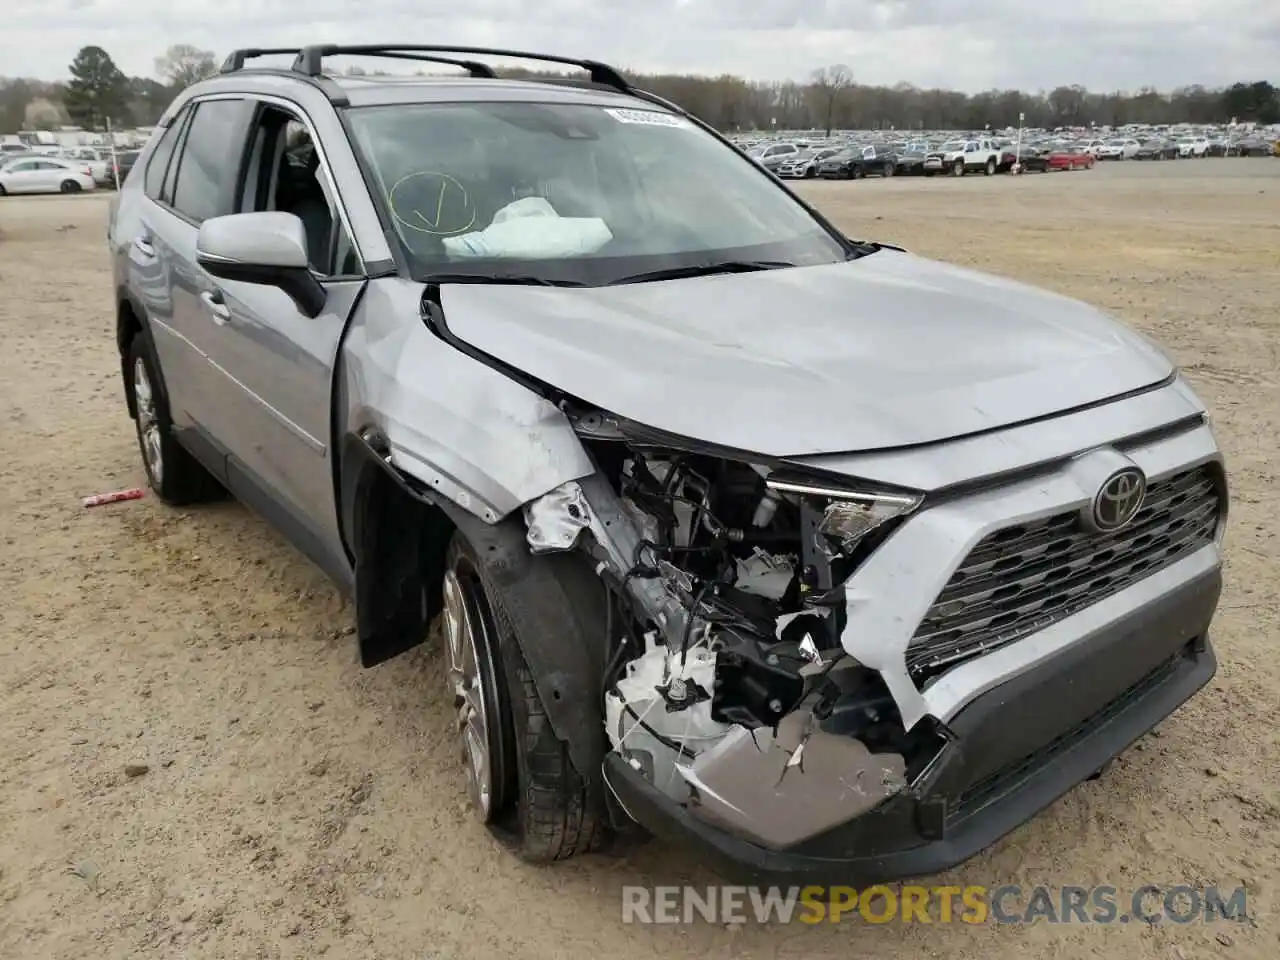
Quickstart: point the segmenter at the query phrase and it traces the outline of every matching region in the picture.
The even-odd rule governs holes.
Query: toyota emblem
[[[1141,509],[1146,495],[1147,479],[1143,471],[1134,465],[1117,470],[1104,481],[1093,499],[1091,508],[1086,515],[1088,525],[1098,532],[1110,532],[1118,530],[1129,524]]]

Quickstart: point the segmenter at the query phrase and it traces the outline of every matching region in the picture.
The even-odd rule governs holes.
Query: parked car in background
[[[981,171],[988,175],[996,174],[1000,160],[1000,153],[989,138],[954,140],[945,142],[936,150],[929,152],[924,163],[924,170],[926,177],[935,173],[949,173],[956,176],[961,176],[969,172]]]
[[[111,183],[113,179],[111,167],[110,152],[99,148],[74,148],[63,153],[62,158],[73,162],[87,164],[97,184],[101,186]]]
[[[818,169],[819,177],[826,179],[851,179],[859,174],[861,162],[861,146],[851,145],[841,149],[821,162]]]
[[[924,174],[924,162],[931,149],[931,144],[927,141],[912,141],[896,152],[896,174],[901,175],[916,176]]]
[[[878,175],[884,177],[891,177],[897,174],[901,151],[900,147],[886,142],[879,142],[863,146],[859,155],[861,175]]]
[[[1052,170],[1062,170],[1073,171],[1079,169],[1091,169],[1095,163],[1095,157],[1087,151],[1084,145],[1073,144],[1058,148],[1050,152],[1047,158],[1048,168]]]
[[[1177,158],[1177,147],[1173,142],[1163,138],[1151,138],[1142,141],[1132,159],[1137,160],[1164,160]]]
[[[811,179],[817,176],[820,163],[824,160],[840,152],[840,148],[833,147],[814,150],[804,150],[794,155],[785,158],[779,162],[775,171],[780,178],[787,179]]]
[[[123,184],[133,168],[141,152],[140,150],[130,150],[117,154],[116,163],[116,179],[118,183]]]
[[[1209,145],[1208,140],[1202,137],[1190,137],[1177,140],[1178,157],[1183,159],[1192,158],[1203,158],[1208,155]]]
[[[774,143],[776,144],[761,145],[748,151],[747,155],[770,171],[776,171],[780,164],[800,153],[800,149],[795,143]]]
[[[1121,160],[1132,159],[1136,154],[1141,142],[1133,138],[1116,138],[1107,141],[1096,149],[1095,155],[1098,160]]]
[[[1048,159],[1052,151],[1049,147],[1037,145],[1023,145],[1020,157],[1020,167],[1023,172],[1034,173],[1040,173],[1047,172],[1049,168]]]
[[[1244,137],[1234,144],[1230,152],[1233,156],[1271,156],[1276,146],[1264,138],[1256,136]]]
[[[94,190],[97,184],[89,167],[85,163],[44,156],[24,158],[0,168],[0,195],[59,193],[70,194]]]

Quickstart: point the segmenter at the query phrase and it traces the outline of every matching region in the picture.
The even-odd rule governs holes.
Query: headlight
[[[830,481],[804,478],[796,479],[768,477],[765,481],[767,488],[774,493],[795,495],[825,502],[814,528],[823,551],[832,559],[841,556],[851,556],[866,536],[889,522],[909,514],[921,504],[923,498],[917,494],[851,485],[847,487],[834,480]]]

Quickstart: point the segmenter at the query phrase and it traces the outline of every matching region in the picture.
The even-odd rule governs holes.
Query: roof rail
[[[403,44],[361,45],[322,44],[305,47],[298,51],[293,66],[294,71],[310,76],[321,76],[324,57],[343,55],[385,57],[399,59],[413,59],[409,54],[458,54],[506,57],[573,66],[587,71],[592,82],[626,93],[632,93],[632,87],[619,70],[606,64],[594,61],[521,51],[493,48]],[[473,61],[459,61],[458,65],[471,67]],[[493,71],[489,68],[489,75],[494,76]],[[473,64],[483,68],[483,64]]]
[[[300,47],[290,48],[246,48],[233,50],[225,59],[219,72],[223,74],[239,71],[244,68],[245,61],[263,56],[291,54],[296,55],[300,53]]]
[[[385,58],[444,64],[459,67],[467,70],[472,77],[493,79],[497,77],[495,71],[488,65],[474,61],[425,54],[394,51],[387,51],[377,55]]]

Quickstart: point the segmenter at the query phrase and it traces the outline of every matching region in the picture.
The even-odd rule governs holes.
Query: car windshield
[[[348,109],[350,127],[384,211],[401,243],[416,277],[493,278],[536,283],[605,284],[656,271],[710,269],[719,264],[811,265],[846,260],[849,249],[769,174],[683,117],[657,110],[608,108],[584,104],[532,104],[524,102],[468,102],[360,107]]]
[[[945,142],[941,145],[940,149],[944,151],[951,151],[964,150],[965,148],[966,141],[962,140],[951,140]]]

